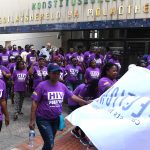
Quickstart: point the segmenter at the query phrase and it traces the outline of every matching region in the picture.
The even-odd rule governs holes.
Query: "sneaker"
[[[18,113],[15,113],[14,116],[13,120],[14,119],[15,122],[18,118]]]
[[[80,138],[80,134],[76,131],[73,129],[71,132],[72,136],[73,134],[78,140]]]
[[[24,115],[24,113],[22,112],[18,112],[19,115]]]
[[[90,140],[87,148],[87,150],[97,150],[97,149],[91,141]]]
[[[89,145],[89,142],[86,137],[82,138],[81,137],[80,142],[85,146]]]

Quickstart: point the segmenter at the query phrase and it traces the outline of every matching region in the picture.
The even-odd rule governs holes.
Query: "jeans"
[[[57,130],[59,126],[59,117],[58,117],[55,119],[45,119],[41,117],[36,117],[36,122],[41,135],[43,139],[44,143],[42,150],[52,150],[52,149],[54,145],[54,140]]]

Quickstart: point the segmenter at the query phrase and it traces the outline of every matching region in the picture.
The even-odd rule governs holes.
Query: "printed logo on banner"
[[[150,104],[150,99],[145,97],[145,98],[138,96],[136,96],[136,94],[127,91],[123,89],[123,90],[118,87],[114,87],[114,86],[111,88],[100,97],[101,98],[96,100],[98,101],[95,101],[101,105],[105,106],[105,108],[109,107],[108,112],[111,114],[116,118],[120,119],[124,119],[124,116],[126,116],[126,111],[127,113],[131,112],[130,113],[129,117],[131,117],[131,121],[135,123],[135,125],[139,125],[140,124],[140,120],[137,119],[143,114],[146,109]],[[130,112],[130,110],[136,110],[135,112],[133,111]],[[132,109],[135,107],[136,107],[136,109]],[[150,117],[150,116],[146,116],[149,117]]]

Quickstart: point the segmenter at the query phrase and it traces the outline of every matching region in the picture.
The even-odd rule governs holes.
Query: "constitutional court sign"
[[[0,11],[0,27],[7,26],[29,25],[40,24],[47,24],[62,23],[83,22],[107,20],[113,20],[132,19],[136,19],[141,18],[146,19],[150,17],[150,0],[10,0],[1,0]]]

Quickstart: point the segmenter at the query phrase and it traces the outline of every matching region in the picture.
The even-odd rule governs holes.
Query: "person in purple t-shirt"
[[[99,96],[101,95],[112,86],[113,86],[113,85],[116,81],[116,77],[117,79],[119,69],[117,65],[112,63],[106,63],[103,68],[102,71],[101,75],[101,79],[100,79],[98,84],[99,92]]]
[[[19,51],[17,50],[17,46],[15,45],[13,45],[13,48],[11,52],[10,51],[10,55],[15,57],[19,55]]]
[[[66,99],[71,98],[75,101],[84,105],[85,104],[89,103],[76,96],[70,91],[68,89],[63,83],[59,82],[60,72],[61,71],[60,67],[56,64],[50,63],[48,66],[48,73],[49,79],[40,83],[35,90],[32,95],[32,101],[31,114],[30,119],[29,128],[33,130],[35,127],[35,119],[37,124],[37,125],[43,139],[44,143],[43,150],[50,150],[53,148],[54,144],[54,139],[59,126],[59,116],[61,115],[62,111],[62,105],[64,97]]]
[[[89,82],[94,79],[99,79],[100,77],[100,72],[101,72],[99,68],[96,67],[96,61],[95,60],[91,60],[88,68],[86,69],[84,77],[85,77],[85,81],[88,82]]]
[[[60,57],[56,56],[53,58],[54,63],[55,63],[59,65],[61,69],[60,76],[60,80],[59,81],[64,83],[66,81],[64,81],[66,74],[65,68],[63,66],[63,62],[62,62]]]
[[[66,73],[67,73],[66,78],[66,83],[68,88],[72,91],[79,85],[82,79],[82,70],[80,66],[78,64],[78,60],[74,57],[72,57],[71,60],[71,64],[67,65],[65,69]]]
[[[27,63],[28,67],[29,66],[37,61],[38,57],[37,59],[37,56],[34,46],[31,46],[30,50],[31,48],[31,53],[27,55],[26,59]]]
[[[0,65],[0,79],[4,81],[5,83],[7,78],[8,79],[9,79],[11,75],[10,71],[7,69],[8,68],[2,65]]]
[[[117,65],[119,69],[121,69],[121,65],[119,61],[119,57],[118,59],[119,55],[117,53],[113,52],[112,58],[107,61],[110,63],[112,63]]]
[[[70,64],[71,62],[71,60],[69,59],[71,59],[74,52],[74,49],[72,48],[70,48],[69,51],[65,56],[66,64]]]
[[[18,115],[21,114],[19,115],[23,114],[21,110],[22,110],[23,103],[25,95],[26,89],[27,78],[28,74],[26,68],[25,70],[25,66],[24,61],[20,61],[16,63],[16,69],[13,73],[12,78],[14,86],[14,105],[15,103],[14,107],[15,111],[14,116],[14,121],[18,119]]]
[[[9,115],[7,110],[6,97],[6,86],[4,82],[5,81],[0,80],[0,130],[1,132],[3,117],[3,113],[5,116],[5,125],[8,126],[9,124]]]
[[[93,79],[95,80],[92,80],[88,83],[83,85],[78,93],[77,97],[78,96],[81,98],[86,100],[87,101],[92,100],[96,98],[98,98],[98,79]],[[80,142],[84,145],[88,145],[89,143],[89,139],[88,141],[85,134],[79,127],[75,127],[71,132],[75,137],[80,139]]]
[[[0,64],[3,65],[7,67],[9,63],[9,59],[10,55],[8,53],[6,48],[3,48],[2,53],[0,55]]]
[[[32,75],[33,76],[32,81],[33,79],[33,88],[32,86],[33,90],[34,90],[41,81],[44,81],[47,75],[47,67],[45,67],[45,58],[43,57],[39,57],[38,62],[39,63],[33,63],[30,68],[29,71],[29,75],[31,76]]]

